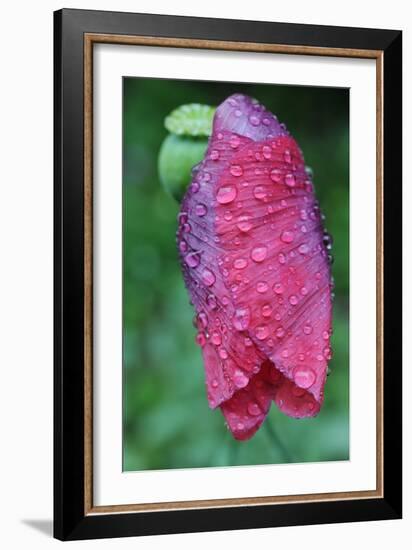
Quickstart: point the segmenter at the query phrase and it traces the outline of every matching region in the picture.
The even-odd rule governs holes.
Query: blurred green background
[[[349,279],[349,91],[345,89],[129,78],[124,78],[124,162],[123,166],[124,238],[124,408],[123,422],[124,446],[123,466],[126,471],[148,469],[183,468],[292,462],[347,460],[349,456],[349,346],[348,305]],[[179,206],[160,186],[157,170],[158,151],[165,136],[164,119],[174,108],[186,103],[218,104],[235,91],[254,96],[284,122],[303,150],[306,162],[313,170],[315,187],[322,211],[326,216],[326,227],[333,237],[335,293],[332,346],[334,355],[326,385],[324,406],[317,418],[298,420],[283,415],[273,403],[267,420],[253,438],[246,442],[236,442],[225,426],[220,410],[212,411],[208,408],[200,348],[194,342],[193,312],[182,278],[175,245],[176,219]]]

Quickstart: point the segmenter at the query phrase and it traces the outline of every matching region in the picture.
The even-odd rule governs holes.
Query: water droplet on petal
[[[286,149],[284,152],[284,158],[285,162],[290,163],[291,163],[292,159],[290,150]]]
[[[258,185],[254,187],[254,197],[259,200],[264,200],[267,196],[266,186]]]
[[[278,327],[275,333],[277,337],[278,338],[282,338],[285,334],[285,329],[284,331],[283,327]]]
[[[237,226],[239,230],[246,233],[247,232],[252,228],[251,216],[250,216],[246,214],[243,214],[238,217],[238,221]]]
[[[283,284],[279,282],[273,285],[273,289],[276,294],[282,294],[284,291],[285,290]]]
[[[222,340],[220,334],[217,332],[213,332],[211,338],[212,343],[217,346],[218,346],[221,344]]]
[[[266,292],[268,289],[268,285],[265,281],[261,281],[257,283],[256,288],[257,292],[262,294]]]
[[[223,359],[227,359],[228,358],[228,354],[225,348],[221,347],[218,352],[220,357]]]
[[[242,176],[243,172],[243,170],[241,166],[237,164],[233,164],[232,166],[231,164],[230,171],[231,175],[238,177]]]
[[[301,365],[303,366],[297,366],[293,371],[293,377],[295,384],[301,388],[307,389],[311,387],[315,383],[316,379],[316,375],[314,371],[310,367]]]
[[[195,208],[195,212],[197,216],[201,217],[205,216],[207,212],[207,208],[204,204],[198,203]]]
[[[215,296],[212,294],[211,294],[207,296],[206,301],[210,309],[216,309],[217,305],[217,301]]]
[[[296,295],[292,295],[289,297],[289,301],[291,305],[296,305],[298,303],[298,299]]]
[[[187,251],[188,247],[187,243],[183,238],[179,243],[179,249],[181,253],[183,253]]]
[[[199,265],[200,261],[200,256],[199,254],[195,252],[190,252],[192,253],[187,254],[185,258],[185,261],[188,266],[192,268],[196,268]]]
[[[211,159],[216,161],[217,160],[219,159],[220,154],[218,150],[212,150],[210,156]]]
[[[235,134],[234,134],[230,137],[229,142],[230,146],[235,149],[236,148],[239,146],[240,142],[240,138]]]
[[[240,389],[246,387],[249,381],[249,380],[247,376],[239,369],[237,369],[234,374],[233,381],[235,386]]]
[[[282,177],[282,173],[279,169],[275,168],[271,170],[270,174],[270,178],[273,182],[278,183],[281,181]]]
[[[285,243],[289,243],[293,242],[294,238],[294,234],[293,231],[285,230],[281,233],[280,240]]]
[[[202,279],[203,283],[207,286],[211,286],[215,283],[216,279],[215,274],[210,270],[206,268],[205,268],[202,273]]]
[[[270,317],[272,312],[272,306],[269,304],[264,304],[261,309],[262,316],[268,318],[266,317]]]
[[[304,243],[299,246],[298,251],[303,255],[308,253],[309,251],[309,246],[305,243]]]
[[[311,325],[310,324],[306,324],[303,329],[303,331],[306,335],[310,335],[313,331],[313,329]]]
[[[258,126],[260,123],[260,119],[254,115],[251,115],[249,118],[249,122],[254,126]]]
[[[241,331],[247,330],[250,320],[250,310],[248,306],[239,306],[235,311],[233,322],[233,324],[236,330]]]
[[[233,264],[236,269],[242,269],[246,268],[248,262],[247,261],[245,258],[238,258],[236,259],[235,259]]]
[[[215,390],[218,386],[219,385],[217,379],[213,379],[211,383],[212,388],[215,388]]]
[[[270,147],[266,145],[264,147],[263,145],[262,152],[265,159],[269,159],[271,158],[271,154],[272,152],[271,147]]]
[[[208,324],[208,318],[205,312],[200,312],[197,316],[197,321],[202,328],[206,328]]]
[[[249,403],[247,407],[248,413],[252,416],[257,416],[261,414],[261,410],[257,403]]]
[[[293,174],[288,173],[285,177],[285,184],[290,187],[294,187],[296,184],[295,178]]]
[[[267,247],[263,245],[253,248],[251,252],[251,256],[252,260],[259,263],[260,262],[264,261],[267,255]]]
[[[259,340],[265,340],[269,335],[269,330],[267,326],[265,325],[261,325],[256,327],[255,332],[256,338]]]
[[[206,338],[203,332],[199,332],[196,336],[196,342],[200,347],[204,347],[204,346],[206,343]]]
[[[219,189],[216,196],[217,201],[221,204],[226,204],[231,202],[236,198],[237,194],[237,192],[236,187],[232,186],[223,186],[219,188]]]
[[[285,264],[286,260],[286,258],[284,254],[282,253],[281,252],[278,256],[278,260],[280,264]]]

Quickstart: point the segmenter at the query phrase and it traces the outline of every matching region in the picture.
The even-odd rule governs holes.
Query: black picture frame
[[[54,144],[54,325],[54,537],[66,540],[255,528],[400,518],[402,513],[402,373],[401,367],[402,333],[401,329],[402,249],[402,35],[401,31],[200,18],[64,9],[54,13]],[[256,506],[237,506],[94,514],[85,511],[85,464],[84,313],[85,305],[84,282],[84,241],[85,235],[84,210],[84,37],[88,33],[194,39],[321,48],[334,48],[381,51],[384,69],[382,84],[383,110],[383,246],[384,250],[383,281],[383,423],[383,494],[380,498],[346,499],[330,501],[267,504]]]

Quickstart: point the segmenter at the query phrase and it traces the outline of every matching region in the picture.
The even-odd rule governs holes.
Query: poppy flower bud
[[[191,183],[183,199],[178,220],[177,242],[184,280],[196,312],[197,341],[202,351],[205,370],[208,401],[211,408],[220,408],[234,437],[243,440],[250,438],[264,421],[272,401],[288,416],[299,418],[315,416],[321,408],[328,365],[332,355],[330,344],[332,316],[331,277],[329,260],[331,239],[325,237],[321,212],[315,197],[311,174],[306,170],[302,153],[297,143],[276,117],[255,100],[236,93],[227,99],[216,109],[212,133],[202,161],[194,169]]]

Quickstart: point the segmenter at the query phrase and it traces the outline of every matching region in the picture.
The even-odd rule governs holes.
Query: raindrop
[[[257,403],[249,403],[247,407],[248,413],[252,416],[257,416],[261,414],[261,412],[260,408]]]
[[[217,379],[213,379],[211,383],[212,388],[216,389],[218,386],[219,385]]]
[[[261,281],[257,283],[256,288],[257,292],[262,294],[266,292],[268,289],[268,285],[265,281]]]
[[[233,264],[236,269],[242,269],[246,268],[247,264],[247,260],[244,258],[237,258],[234,262]]]
[[[249,325],[250,319],[250,310],[248,306],[239,306],[235,311],[233,322],[235,329],[239,331],[243,331],[247,329]]]
[[[281,252],[278,256],[278,260],[280,264],[285,264],[286,260],[286,258],[284,254],[282,253]]]
[[[187,251],[188,247],[187,243],[183,238],[179,243],[179,249],[181,253],[183,253]]]
[[[290,150],[288,149],[286,149],[284,153],[284,158],[285,162],[290,163],[291,163],[292,159]]]
[[[298,301],[298,297],[297,299],[296,295],[292,295],[289,297],[289,301],[291,305],[297,305]]]
[[[284,291],[285,290],[283,284],[279,282],[273,285],[273,289],[276,294],[282,294]]]
[[[199,332],[196,336],[195,341],[196,339],[196,343],[201,347],[205,347],[204,346],[206,343],[206,338],[203,332]]]
[[[201,217],[205,216],[207,212],[207,208],[204,204],[200,203],[198,203],[195,208],[195,212],[197,216]]]
[[[249,381],[247,377],[241,370],[237,369],[234,374],[233,381],[235,386],[240,389],[246,387]]]
[[[237,191],[235,187],[233,186],[223,186],[219,188],[219,189],[216,196],[217,201],[221,204],[226,204],[231,202],[235,199],[237,195]]]
[[[294,175],[290,173],[287,173],[285,177],[285,184],[290,187],[294,187],[296,185],[296,181]]]
[[[271,170],[270,174],[270,178],[273,182],[278,183],[280,182],[282,178],[282,174],[280,170],[276,168],[275,168]]]
[[[285,329],[284,331],[283,327],[278,327],[275,333],[277,338],[282,338],[285,334]]]
[[[323,236],[323,242],[327,250],[332,250],[333,240],[330,234],[326,232],[325,232]]]
[[[267,255],[267,247],[262,245],[257,247],[253,248],[251,252],[251,256],[252,260],[258,263],[264,261]]]
[[[254,115],[251,115],[249,118],[249,122],[254,126],[258,126],[260,123],[260,119]]]
[[[215,161],[219,159],[220,154],[218,150],[217,151],[216,149],[211,151],[211,155],[210,156],[211,160],[215,160]]]
[[[247,232],[252,228],[251,216],[250,216],[246,214],[243,214],[238,217],[238,221],[237,226],[239,230],[246,233]]]
[[[314,371],[310,367],[301,365],[303,366],[297,366],[293,371],[293,377],[295,384],[301,388],[307,389],[311,387],[315,383],[316,379],[316,375]]]
[[[208,324],[208,318],[205,312],[200,312],[197,317],[197,320],[201,327],[206,328]]]
[[[213,294],[209,294],[211,295],[208,295],[206,300],[207,304],[210,308],[211,310],[216,309],[217,305],[217,301],[215,296]]]
[[[267,196],[267,194],[265,186],[259,185],[258,185],[254,187],[254,195],[256,199],[260,200],[264,200]]]
[[[231,175],[238,177],[242,176],[243,172],[243,170],[241,166],[237,164],[233,164],[232,166],[231,164],[230,171]]]
[[[196,268],[199,265],[200,261],[200,256],[199,254],[195,252],[190,252],[192,253],[187,254],[185,258],[185,261],[188,266],[192,268]]]
[[[293,231],[285,230],[281,233],[280,240],[285,243],[289,243],[293,242],[294,238],[294,234]]]
[[[203,283],[207,286],[211,286],[215,283],[216,279],[215,274],[210,270],[206,268],[205,268],[202,273],[202,279]]]
[[[223,359],[227,359],[228,358],[228,354],[225,348],[221,347],[218,352],[220,357]]]
[[[236,148],[238,147],[240,143],[240,139],[236,134],[232,134],[232,135],[229,140],[229,143],[231,147],[235,149]]]
[[[256,338],[259,340],[265,340],[269,335],[269,330],[267,326],[265,325],[259,325],[261,326],[257,326],[255,332]]]
[[[270,159],[271,157],[271,148],[269,146],[265,145],[264,147],[263,145],[262,152],[265,159]]]
[[[214,345],[219,346],[221,343],[222,342],[220,334],[217,332],[213,332],[212,337],[211,335],[211,340]]]
[[[269,304],[264,304],[261,309],[262,316],[268,318],[266,317],[270,317],[272,312],[272,306]]]
[[[311,325],[310,324],[306,324],[303,329],[303,331],[306,335],[310,335],[313,331],[313,329]]]

